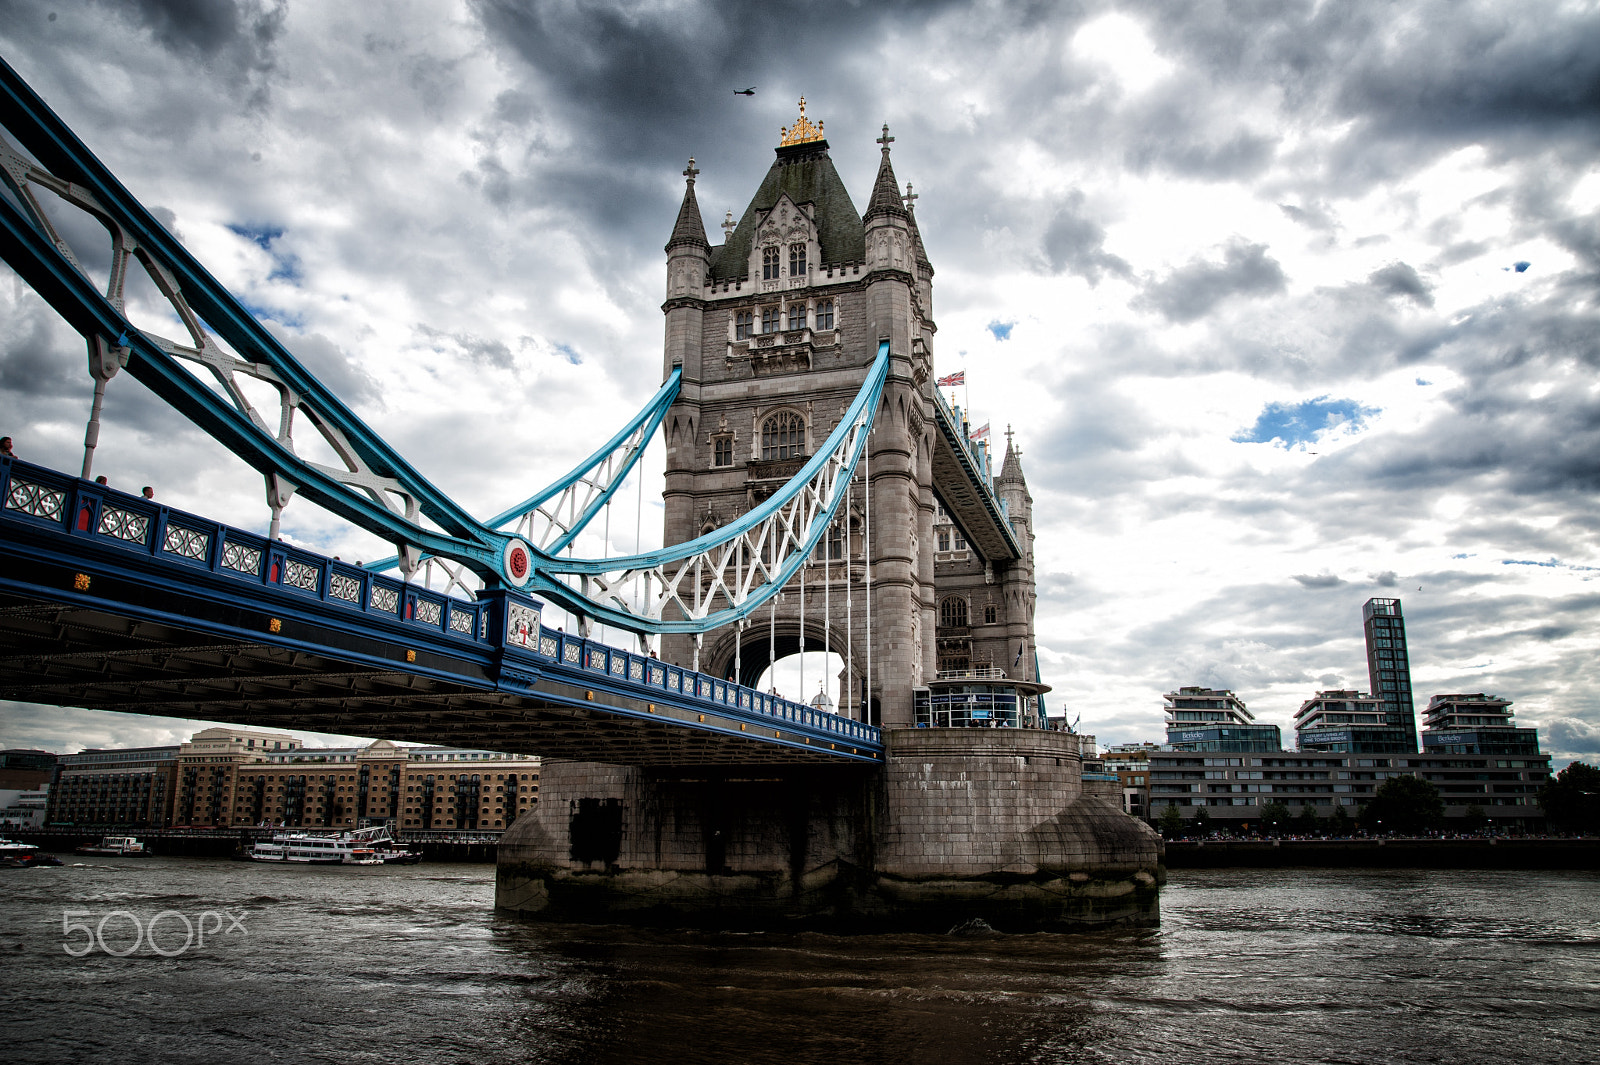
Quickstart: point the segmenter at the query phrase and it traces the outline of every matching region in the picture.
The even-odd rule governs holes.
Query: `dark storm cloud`
[[[1478,143],[1509,156],[1531,143],[1566,142],[1573,150],[1591,150],[1600,138],[1600,22],[1588,8],[1542,6],[1537,14],[1500,4],[1424,3],[1399,8],[1377,3],[1318,4],[1305,1],[1271,5],[1145,4],[1149,30],[1163,54],[1201,71],[1218,87],[1271,86],[1287,110],[1321,126],[1346,123],[1323,177],[1350,194],[1371,183],[1391,179],[1454,147]]]
[[[0,346],[0,392],[11,394],[7,406],[13,406],[19,397],[57,397],[78,387],[86,377],[82,363],[86,363],[86,351],[72,349],[70,340],[74,335],[59,320],[55,313],[30,293],[10,306],[5,317],[5,343]],[[8,268],[0,268],[8,286],[21,284]]]
[[[329,338],[317,333],[306,334],[294,332],[276,322],[268,321],[263,324],[330,392],[351,408],[381,403],[381,391],[378,383]]]
[[[1600,727],[1590,722],[1572,717],[1558,717],[1546,720],[1544,735],[1548,749],[1552,752],[1552,769],[1558,772],[1572,761],[1582,761],[1592,764],[1600,763]]]
[[[1338,223],[1326,205],[1321,203],[1315,203],[1302,206],[1287,204],[1278,205],[1284,214],[1299,223],[1313,230],[1328,233],[1334,232],[1339,228]]]
[[[1208,314],[1220,304],[1235,296],[1264,296],[1282,292],[1286,286],[1286,277],[1279,263],[1268,254],[1266,245],[1235,240],[1224,248],[1222,262],[1198,258],[1172,271],[1164,278],[1149,285],[1137,302],[1155,309],[1170,321],[1181,324],[1192,322]]]
[[[1412,266],[1403,262],[1395,262],[1383,267],[1369,275],[1368,281],[1381,293],[1409,299],[1422,307],[1432,307],[1434,303],[1431,287],[1423,281]]]
[[[418,322],[413,328],[416,334],[437,351],[453,349],[462,353],[474,364],[496,369],[510,370],[514,363],[510,348],[503,342],[466,333],[446,333]]]
[[[1600,367],[1600,336],[1594,314],[1540,308],[1488,307],[1458,327],[1439,351],[1466,380],[1445,395],[1455,413],[1420,433],[1392,437],[1352,459],[1353,472],[1370,483],[1397,490],[1452,482],[1465,478],[1488,478],[1519,497],[1572,490],[1592,492],[1600,488],[1600,467],[1592,459],[1600,450],[1600,397],[1585,389],[1557,389],[1531,400],[1522,381],[1560,372],[1563,366]]]
[[[1044,250],[1051,269],[1056,272],[1065,272],[1082,277],[1092,285],[1096,285],[1104,274],[1125,278],[1131,275],[1130,267],[1124,259],[1105,250],[1106,230],[1084,212],[1084,194],[1075,188],[1060,205],[1054,217],[1044,232],[1043,241]]]
[[[475,179],[488,195],[519,195],[568,209],[609,241],[606,254],[658,255],[683,187],[676,175],[692,153],[704,171],[697,192],[711,222],[728,206],[738,216],[773,157],[750,145],[774,146],[779,126],[794,122],[796,97],[809,93],[812,118],[831,122],[834,147],[852,111],[881,98],[880,67],[861,63],[862,49],[910,20],[919,29],[960,3],[691,4],[649,9],[621,3],[543,4],[479,0],[472,5],[494,49],[518,60],[514,68],[525,82],[497,107],[491,123],[515,127],[539,120],[556,124],[573,143],[558,154],[493,159],[479,166]],[[757,85],[755,97],[734,96],[732,90]]]
[[[289,11],[287,0],[264,3],[254,0],[134,0],[130,3],[109,3],[104,5],[111,11],[149,33],[162,47],[185,61],[197,59],[207,64],[207,73],[220,76],[223,80],[252,85],[250,104],[257,107],[267,102],[266,87],[260,76],[272,70],[276,63],[275,49]]]

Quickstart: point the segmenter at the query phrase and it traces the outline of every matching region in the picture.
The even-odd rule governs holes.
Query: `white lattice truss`
[[[678,548],[694,552],[679,558],[660,558],[661,553],[564,565],[565,559],[542,565],[542,572],[570,587],[584,601],[602,604],[658,630],[702,631],[744,617],[779,591],[810,556],[844,501],[854,469],[870,428],[870,412],[857,417],[809,480],[772,499],[777,505],[762,517],[762,507],[725,529],[715,531]]]
[[[184,297],[171,272],[85,188],[59,178],[20,153],[4,136],[0,136],[0,169],[30,217],[75,269],[88,277],[77,256],[37,199],[35,189],[43,189],[94,218],[106,228],[111,240],[111,260],[105,297],[119,314],[126,314],[126,283],[129,258],[136,258],[189,335],[188,345],[142,330],[144,337],[171,356],[203,367],[237,410],[294,455],[294,414],[300,410],[347,468],[339,469],[302,459],[328,477],[361,493],[411,524],[417,524],[421,514],[417,499],[398,479],[375,472],[363,460],[344,433],[316,410],[312,400],[292,390],[269,365],[240,357],[226,350],[205,328]],[[269,384],[279,395],[277,430],[273,430],[237,381],[240,375]],[[266,475],[268,499],[276,515],[296,491],[296,486],[276,473]],[[125,346],[102,354],[97,376],[110,378],[127,358]],[[409,545],[401,548],[400,567],[408,574],[414,570],[422,552]]]

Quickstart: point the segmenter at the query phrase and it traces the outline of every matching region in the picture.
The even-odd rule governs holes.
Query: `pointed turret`
[[[1013,484],[1021,486],[1026,490],[1026,483],[1020,461],[1020,449],[1016,448],[1013,441],[1013,432],[1008,426],[1006,434],[1007,438],[1007,447],[998,481],[1004,484]]]
[[[681,245],[695,246],[709,250],[710,246],[704,228],[695,193],[695,179],[699,172],[695,167],[695,160],[691,157],[688,168],[683,172],[687,179],[685,193],[672,234],[664,250],[669,252],[675,247]]]
[[[914,203],[920,197],[914,192],[912,184],[907,183],[905,192],[902,197],[902,201],[906,209],[908,225],[911,233],[913,251],[919,266],[926,267],[931,277],[932,271],[932,266],[926,251],[915,216]]]
[[[885,123],[881,137],[877,140],[882,148],[882,157],[869,204],[863,217],[865,221],[869,221],[879,214],[885,213],[901,218],[906,218],[907,214],[890,158],[890,144],[896,139],[888,134],[888,127]]]

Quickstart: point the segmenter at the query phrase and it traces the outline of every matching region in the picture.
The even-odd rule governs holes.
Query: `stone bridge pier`
[[[500,845],[496,900],[500,909],[540,919],[733,928],[813,928],[855,932],[900,930],[939,933],[976,918],[1003,932],[1070,930],[1158,923],[1158,886],[1164,877],[1162,841],[1149,827],[1120,811],[1112,786],[1081,780],[1081,736],[1058,732],[1006,729],[898,729],[885,732],[889,754],[883,767],[710,768],[661,770],[577,762],[546,762],[538,807],[508,830]]]

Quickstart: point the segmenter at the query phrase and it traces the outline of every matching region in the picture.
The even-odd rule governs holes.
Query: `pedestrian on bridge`
[[[0,456],[8,458],[14,458],[13,443],[11,436],[0,437]]]

